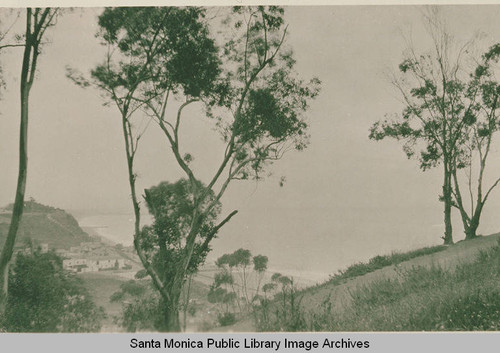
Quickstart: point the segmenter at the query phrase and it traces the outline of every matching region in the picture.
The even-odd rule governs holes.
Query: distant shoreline
[[[133,215],[129,214],[104,214],[106,215],[96,214],[93,215],[88,214],[76,218],[81,228],[85,230],[89,234],[97,237],[103,240],[103,242],[112,245],[121,244],[125,246],[129,246],[132,245],[133,235],[132,237],[133,229]]]
[[[111,214],[101,214],[97,213],[91,214],[90,213],[82,214],[80,211],[79,216],[75,216],[81,228],[94,235],[105,239],[115,244],[121,244],[124,246],[133,246],[134,221],[135,219],[133,213],[121,214],[123,213]],[[148,224],[149,217],[143,215],[144,224]]]
[[[101,234],[94,229],[98,228],[102,228],[100,227],[99,227],[80,226],[91,238],[97,238],[103,243],[106,245],[110,246],[114,246],[118,243],[109,238],[104,235]]]

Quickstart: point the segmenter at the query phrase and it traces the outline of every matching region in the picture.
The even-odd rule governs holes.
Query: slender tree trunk
[[[477,230],[479,226],[483,207],[485,203],[487,197],[483,199],[482,196],[482,187],[481,189],[482,178],[480,177],[479,181],[477,201],[476,205],[470,218],[462,202],[456,171],[455,170],[453,174],[455,189],[456,205],[460,212],[464,229],[465,236],[465,240],[473,239],[477,237]]]
[[[453,244],[451,216],[452,202],[451,178],[452,174],[450,168],[446,159],[444,162],[444,182],[443,189],[444,209],[444,213],[445,233],[443,239],[445,245]]]
[[[11,260],[19,226],[22,217],[24,206],[24,201],[26,185],[27,171],[27,164],[28,160],[27,153],[27,138],[28,116],[28,106],[27,97],[28,93],[24,92],[22,101],[21,118],[19,170],[16,195],[8,233],[0,258],[0,286],[2,290],[0,297],[0,313],[4,313],[8,292],[8,279],[9,265]]]
[[[19,226],[23,213],[27,174],[28,155],[27,153],[28,131],[28,121],[29,95],[31,87],[29,80],[30,64],[32,47],[31,26],[31,10],[27,9],[26,36],[26,42],[24,51],[21,75],[20,91],[21,103],[20,131],[19,148],[19,168],[16,193],[8,234],[0,256],[0,315],[4,313],[8,294],[8,281],[9,265],[11,260]]]
[[[254,295],[251,302],[253,304],[255,300],[259,295],[260,288],[261,282],[263,278],[264,272],[259,272],[258,274],[258,278],[257,287]]]
[[[133,166],[134,162],[134,154],[133,137],[127,121],[127,109],[122,110],[122,120],[123,134],[125,142],[127,162],[129,182],[130,189],[135,218],[134,227],[134,247],[149,275],[152,277],[153,283],[162,296],[161,309],[163,313],[163,319],[158,328],[160,331],[171,332],[180,332],[179,310],[178,306],[180,294],[180,291],[172,290],[168,291],[161,279],[154,277],[154,270],[149,267],[147,261],[142,252],[139,241],[140,227],[140,206],[137,197],[136,187],[135,183],[136,179]],[[176,297],[174,293],[178,293]]]
[[[249,310],[250,308],[250,300],[248,295],[247,282],[246,267],[244,267],[243,270],[243,293],[245,297],[246,303],[246,309]]]
[[[456,204],[455,206],[457,207],[460,213],[460,214],[464,229],[464,232],[467,233],[467,228],[468,230],[469,226],[471,220],[466,210],[465,209],[462,198],[459,184],[457,175],[457,171],[455,168],[453,172],[454,193]],[[473,202],[472,199],[471,202]]]
[[[188,276],[188,283],[187,285],[185,298],[183,308],[183,325],[182,329],[185,333],[186,330],[187,322],[187,315],[190,298],[190,292],[192,281],[193,274],[192,276],[192,274]]]
[[[241,314],[242,313],[243,313],[240,301],[239,291],[237,291],[234,285],[234,279],[231,283],[231,288],[234,293],[235,293],[236,297],[236,301],[238,308]],[[231,270],[230,275],[231,273],[231,277],[233,277],[233,274]]]
[[[181,332],[181,326],[179,316],[179,303],[185,276],[184,267],[180,270],[181,272],[172,279],[160,278],[143,253],[139,242],[140,226],[140,205],[137,197],[136,184],[136,178],[134,170],[134,159],[137,146],[134,141],[130,125],[127,119],[127,106],[122,111],[122,126],[126,152],[129,182],[130,189],[135,218],[134,229],[134,246],[136,251],[148,273],[151,277],[154,285],[160,293],[162,297],[161,306],[161,310],[163,313],[163,319],[158,328],[160,331],[171,332]]]
[[[467,240],[477,238],[477,230],[479,226],[480,222],[480,218],[482,210],[483,204],[482,202],[478,202],[473,216],[472,217],[468,227],[465,230],[466,237],[464,238]]]
[[[465,234],[466,234],[465,240],[468,240],[477,238],[477,234],[476,234],[478,226],[478,224],[471,224],[471,226],[470,226],[465,230]]]

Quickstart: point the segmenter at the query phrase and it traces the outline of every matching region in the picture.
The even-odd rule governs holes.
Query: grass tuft
[[[393,265],[396,265],[414,258],[439,252],[445,250],[447,247],[443,245],[438,245],[440,246],[427,247],[404,253],[395,252],[389,255],[380,255],[372,258],[366,263],[358,263],[354,264],[334,275],[327,281],[327,284],[339,284],[343,283],[348,279],[358,277],[382,268]]]

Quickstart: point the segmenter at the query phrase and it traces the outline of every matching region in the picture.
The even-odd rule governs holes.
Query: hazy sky
[[[311,144],[304,152],[291,152],[271,168],[273,175],[262,182],[234,182],[222,201],[225,213],[237,208],[241,212],[224,227],[214,245],[214,256],[243,247],[269,256],[271,265],[329,273],[356,261],[365,260],[373,255],[440,243],[442,230],[442,205],[438,200],[442,180],[440,168],[422,173],[415,160],[407,160],[396,141],[373,142],[368,139],[368,128],[387,113],[398,113],[402,107],[383,72],[397,68],[405,45],[401,33],[411,34],[417,48],[428,49],[429,43],[421,22],[420,8],[408,6],[331,6],[327,7],[292,7],[285,9],[290,32],[287,42],[295,51],[298,72],[304,77],[318,76],[323,82],[321,95],[312,104],[309,113]],[[65,14],[49,33],[50,43],[44,46],[30,104],[28,195],[43,203],[66,209],[84,209],[110,213],[131,212],[125,157],[118,113],[114,107],[102,107],[104,101],[96,90],[78,88],[64,76],[67,65],[85,72],[104,58],[104,50],[94,36],[97,30],[95,17],[102,10],[92,8]],[[18,89],[22,50],[14,49],[0,54],[7,85],[0,102],[0,206],[13,201],[17,174],[19,99]],[[477,31],[484,32],[485,47],[500,38],[500,6],[449,6],[442,9],[450,29],[458,41],[468,40]],[[170,155],[162,135],[151,124],[138,155],[139,191],[165,180],[173,181],[182,175]],[[185,149],[195,156],[194,166],[202,178],[208,178],[221,158],[222,145],[207,120],[192,107],[185,125]],[[500,230],[500,221],[496,214],[500,207],[500,189],[490,197],[479,231],[486,234]],[[500,174],[500,141],[493,146],[488,173],[490,179]],[[456,240],[463,238],[459,215],[455,214],[454,236]],[[286,175],[286,185],[279,188],[279,178]]]

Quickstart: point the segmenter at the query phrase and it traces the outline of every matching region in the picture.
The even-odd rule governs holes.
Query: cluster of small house
[[[103,270],[124,269],[130,269],[131,267],[129,261],[121,257],[117,257],[115,253],[111,252],[99,242],[85,242],[80,244],[80,246],[72,247],[68,250],[64,249],[58,249],[54,251],[63,259],[63,268],[70,271],[79,273],[103,271]],[[45,253],[49,251],[49,245],[45,243],[42,243],[37,246],[40,252]],[[28,254],[32,251],[28,246],[18,247],[16,253],[24,253]]]
[[[95,257],[93,258],[68,258],[63,260],[63,268],[75,272],[95,272],[104,270],[121,269],[126,269],[130,267],[126,259],[121,258],[117,258],[113,259],[100,257]]]
[[[70,247],[69,251],[63,250],[56,250],[63,259],[63,268],[70,271],[83,273],[86,272],[95,272],[104,270],[121,269],[130,269],[131,267],[129,263],[126,259],[119,257],[112,253],[99,242],[82,242],[80,246]]]

